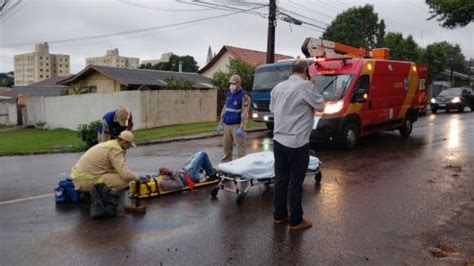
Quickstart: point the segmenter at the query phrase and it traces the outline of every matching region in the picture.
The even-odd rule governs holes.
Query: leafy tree
[[[0,87],[12,87],[14,84],[14,79],[12,77],[14,74],[12,70],[11,72],[5,73],[0,73]]]
[[[77,87],[71,87],[69,95],[70,94],[75,94],[73,95],[84,94],[91,93],[92,91],[92,87],[88,85],[88,82],[86,81],[81,81]]]
[[[165,81],[167,84],[167,88],[173,90],[180,90],[191,89],[193,86],[193,82],[189,80],[179,78],[169,77],[165,79]]]
[[[405,39],[401,33],[397,33],[389,32],[384,38],[384,46],[390,49],[390,58],[394,60],[412,61],[417,62],[419,61],[420,53],[420,49],[418,45],[414,40],[412,36],[410,35]]]
[[[426,0],[426,3],[429,7],[431,15],[428,20],[435,18],[440,22],[442,27],[453,29],[457,27],[463,27],[471,23],[474,19],[474,1],[470,0]]]
[[[429,45],[425,48],[423,53],[421,57],[421,63],[428,65],[429,73],[432,78],[438,78],[441,73],[446,69],[450,70],[452,75],[454,70],[455,71],[463,73],[467,73],[467,69],[464,63],[465,59],[458,44],[453,45],[445,41],[441,42],[435,43]]]
[[[226,72],[221,71],[217,71],[213,76],[212,81],[213,86],[219,89],[228,89],[228,83],[229,79],[232,75],[237,74],[241,77],[241,87],[248,91],[251,90],[253,83],[253,78],[255,71],[255,67],[237,58],[231,58],[229,62],[228,69]]]
[[[337,16],[326,29],[322,36],[323,38],[331,41],[338,42],[352,46],[370,49],[374,48],[381,44],[382,44],[385,33],[385,24],[382,19],[379,23],[378,15],[374,11],[373,6],[368,4],[362,7],[357,7],[351,8],[338,15]]]
[[[182,62],[182,71],[185,72],[196,72],[199,68],[196,61],[195,61],[194,57],[188,55],[184,56],[180,56],[172,54],[168,62],[163,62],[153,65],[149,64],[151,63],[146,64],[142,64],[139,68],[144,69],[149,69],[169,71],[179,71],[179,63]]]

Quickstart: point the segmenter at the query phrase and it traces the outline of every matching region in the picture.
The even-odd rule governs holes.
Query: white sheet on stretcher
[[[226,163],[222,163],[218,165],[218,170],[225,173],[234,175],[238,175],[243,178],[250,179],[271,178],[275,176],[274,169],[274,157],[273,152],[267,151],[262,152],[252,153],[243,157]],[[320,162],[318,158],[310,155],[308,169],[314,171],[319,167]]]

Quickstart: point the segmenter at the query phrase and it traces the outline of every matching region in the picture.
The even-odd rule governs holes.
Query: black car
[[[438,110],[443,109],[447,112],[452,109],[456,109],[459,112],[463,112],[466,106],[470,108],[472,112],[474,109],[474,94],[471,88],[467,87],[457,87],[451,88],[443,91],[436,97],[431,99],[431,109],[432,113],[437,113]]]

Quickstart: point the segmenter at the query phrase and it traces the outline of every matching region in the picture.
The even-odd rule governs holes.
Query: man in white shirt
[[[312,225],[311,221],[303,219],[302,200],[302,185],[306,174],[306,170],[309,162],[309,140],[314,120],[314,115],[315,111],[324,111],[324,99],[316,90],[312,83],[307,80],[308,63],[304,60],[296,60],[292,66],[292,74],[289,79],[280,83],[272,90],[271,95],[270,110],[273,114],[274,118],[274,130],[273,147],[275,159],[275,171],[274,220],[276,224],[286,223],[289,220],[291,230],[300,230],[310,228]],[[287,205],[288,195],[289,197],[290,216],[289,218]]]

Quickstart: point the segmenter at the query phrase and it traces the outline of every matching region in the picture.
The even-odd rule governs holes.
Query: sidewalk
[[[184,136],[172,137],[162,138],[154,140],[139,142],[137,142],[137,146],[141,146],[158,144],[174,142],[187,141],[192,140],[203,139],[213,137],[222,137],[222,134],[217,135],[214,133],[197,133],[199,134],[182,135]],[[245,131],[249,133],[266,131],[268,129],[263,127],[261,128],[252,128]]]

